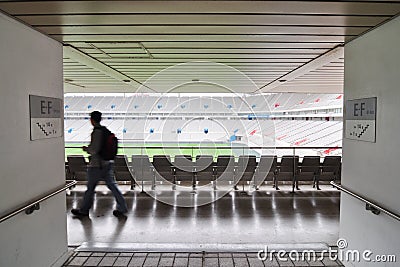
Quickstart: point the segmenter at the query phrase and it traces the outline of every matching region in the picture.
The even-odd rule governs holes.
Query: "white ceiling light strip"
[[[303,65],[285,75],[284,75],[265,85],[261,87],[257,90],[252,93],[261,91],[266,92],[270,91],[277,87],[282,86],[287,82],[289,82],[310,72],[326,65],[340,58],[344,58],[344,47],[341,45],[325,53]]]
[[[86,54],[70,45],[64,45],[63,49],[64,53],[64,57],[66,57],[76,61],[89,67],[97,70],[108,76],[124,83],[128,86],[134,87],[136,89],[141,86],[146,86],[142,84],[138,81],[118,71],[98,60]],[[150,87],[149,89],[153,90]]]

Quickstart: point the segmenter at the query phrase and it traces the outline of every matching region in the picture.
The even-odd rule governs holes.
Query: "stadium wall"
[[[64,164],[64,141],[62,137],[35,141],[30,141],[29,94],[51,97],[63,98],[62,63],[62,45],[40,33],[5,15],[0,12],[0,79],[1,83],[0,112],[0,123],[1,127],[0,140],[1,151],[0,156],[0,214],[4,215],[21,205],[51,191],[65,183]],[[41,209],[28,216],[23,212],[0,224],[0,266],[26,267],[61,266],[67,255],[66,211],[66,194],[59,194],[39,204]]]
[[[345,100],[372,97],[377,97],[376,143],[365,142],[346,139],[343,140],[343,167],[342,184],[360,194],[399,214],[400,210],[399,194],[400,190],[399,167],[400,149],[400,128],[399,111],[400,94],[399,85],[400,53],[399,49],[400,39],[400,16],[393,20],[348,43],[345,47]],[[340,237],[346,239],[348,244],[347,250],[371,250],[374,256],[378,254],[392,254],[397,256],[397,263],[387,263],[379,264],[375,262],[356,261],[344,262],[345,266],[399,266],[400,256],[399,250],[400,244],[400,226],[399,222],[384,214],[377,216],[365,210],[365,203],[342,193],[340,224]]]

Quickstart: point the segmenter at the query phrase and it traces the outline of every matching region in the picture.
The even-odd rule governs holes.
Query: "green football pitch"
[[[231,155],[248,154],[248,150],[244,148],[239,148],[231,147],[231,144],[227,143],[183,143],[168,143],[164,144],[160,143],[145,143],[147,144],[140,143],[134,144],[132,143],[128,144],[120,142],[119,147],[118,154],[130,157],[133,155],[148,155],[150,158],[154,155],[170,155],[172,158],[176,155],[190,155],[195,158],[198,155],[213,155],[215,158],[219,155]],[[81,149],[82,146],[88,144],[76,143],[65,143],[65,156],[72,155],[82,155],[86,157],[89,155]]]

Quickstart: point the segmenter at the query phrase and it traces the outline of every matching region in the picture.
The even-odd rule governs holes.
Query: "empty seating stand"
[[[266,182],[271,181],[275,186],[275,180],[278,169],[277,162],[277,156],[274,156],[262,155],[255,171],[254,179],[255,189],[258,190],[261,185]]]
[[[142,193],[144,190],[144,183],[146,183],[150,182],[151,184],[151,189],[154,190],[155,188],[155,175],[154,168],[150,161],[148,156],[146,155],[132,155],[131,160],[131,171],[133,175],[133,179],[132,183],[136,183],[141,185],[142,189]]]
[[[321,189],[319,187],[319,182],[322,181],[329,181],[327,182],[334,181],[339,182],[341,179],[341,157],[339,156],[326,156],[321,166],[321,171],[319,177],[319,178],[316,183],[316,184],[317,189]]]
[[[275,182],[275,189],[279,191],[278,183],[282,181],[286,181],[284,182],[291,181],[292,183],[292,191],[294,191],[295,183],[298,172],[299,156],[283,156],[279,165],[278,166],[278,171],[275,177],[276,177]]]
[[[71,155],[67,157],[69,176],[73,179],[79,181],[87,181],[87,163],[85,159],[82,155]]]
[[[163,183],[167,182],[172,184],[172,189],[176,189],[176,185],[189,186],[195,189],[198,184],[207,184],[212,183],[215,191],[217,187],[217,183],[224,186],[232,186],[235,190],[239,189],[235,186],[241,186],[242,191],[245,191],[245,185],[251,185],[257,190],[265,183],[271,182],[278,191],[280,184],[287,182],[291,183],[293,189],[300,190],[299,183],[310,183],[320,191],[320,182],[340,181],[341,175],[341,156],[326,156],[321,164],[320,156],[305,156],[299,163],[299,156],[288,155],[282,156],[280,164],[276,155],[262,155],[258,163],[255,155],[240,155],[236,163],[234,155],[220,155],[215,162],[213,155],[197,155],[194,161],[190,155],[176,155],[173,164],[169,155],[154,155],[152,164],[147,155],[133,155],[130,163],[125,156],[116,156],[115,161],[115,176],[117,181],[129,181],[133,190],[135,185],[141,185],[143,191],[145,184],[150,184],[153,191],[157,183]],[[86,182],[87,165],[84,156],[67,156],[66,169],[68,178]]]
[[[66,180],[72,180],[73,178],[70,172],[68,164],[68,161],[66,161],[65,164],[65,174]]]
[[[190,155],[177,155],[174,160],[173,169],[174,174],[175,178],[175,182],[179,181],[181,185],[183,185],[188,182],[189,182],[194,190],[195,186],[195,168],[194,164]]]
[[[296,177],[296,189],[299,190],[299,181],[308,181],[312,182],[313,186],[315,186],[317,180],[318,180],[320,172],[320,157],[318,156],[304,156],[304,157],[299,167],[298,175]]]
[[[131,173],[128,167],[128,160],[126,156],[124,155],[117,155],[114,160],[114,169],[115,179],[119,182],[130,182],[131,186],[131,189],[134,189],[135,185],[135,183]]]
[[[236,178],[238,182],[237,185],[242,185],[242,188],[244,192],[244,188],[245,184],[249,184],[253,179],[256,167],[257,167],[256,156],[252,155],[241,155],[238,160],[238,164],[237,165],[235,178]],[[234,189],[237,189],[236,185]]]
[[[174,169],[169,155],[154,155],[153,158],[153,164],[155,171],[155,182],[159,182],[162,183],[166,181],[172,183],[172,188],[175,189],[176,187],[176,182],[174,173]]]
[[[200,184],[201,182],[205,182],[207,183],[212,182],[214,186],[214,190],[216,185],[215,181],[216,177],[214,170],[214,167],[213,156],[209,155],[198,155],[197,157],[196,155],[195,167],[195,171],[194,169],[196,183]]]
[[[214,189],[216,187],[218,183],[223,184],[229,184],[234,183],[235,179],[235,160],[234,156],[229,156],[221,155],[217,157],[217,161],[215,167],[215,173],[216,177]]]

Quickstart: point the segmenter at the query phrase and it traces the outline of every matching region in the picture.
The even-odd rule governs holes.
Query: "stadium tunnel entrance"
[[[111,2],[59,1],[2,1],[0,7],[1,63],[2,96],[0,103],[2,134],[0,219],[0,266],[80,266],[84,265],[183,266],[261,266],[270,265],[262,256],[271,256],[271,265],[376,266],[377,261],[331,259],[323,254],[324,250],[371,252],[388,260],[384,265],[395,266],[398,245],[398,222],[397,135],[399,127],[396,101],[399,97],[398,54],[399,4],[394,1],[336,1],[329,2],[295,1],[286,7],[284,1],[248,3],[237,1],[226,3],[180,1],[180,5],[172,15],[170,5],[161,5],[156,1],[115,1]],[[73,216],[71,209],[79,206],[85,193],[89,156],[80,150],[90,139],[91,126],[87,117],[92,110],[102,110],[104,124],[122,140],[120,153],[109,166],[114,166],[112,174],[128,204],[126,216],[116,213],[114,199],[104,184],[99,184],[89,216]],[[305,249],[320,252],[318,259],[280,258],[277,250],[289,251]],[[157,24],[147,17],[155,15]]]

